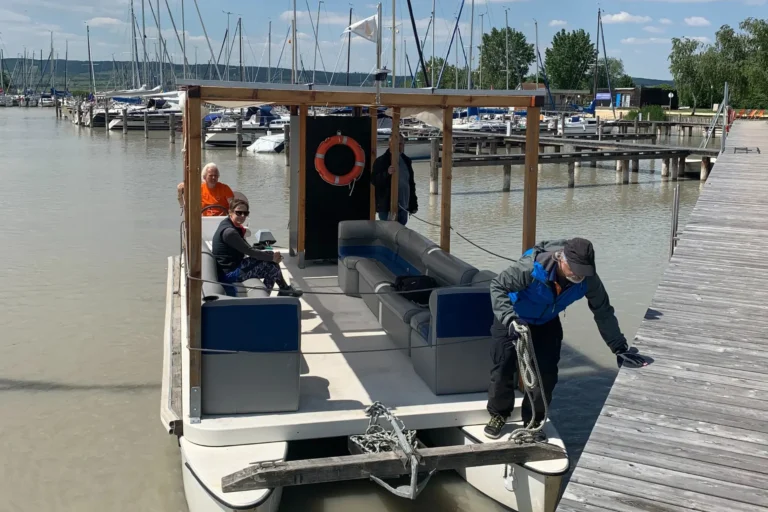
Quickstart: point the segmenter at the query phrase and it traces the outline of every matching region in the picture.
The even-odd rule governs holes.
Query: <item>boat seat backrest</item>
[[[437,245],[422,235],[410,229],[401,229],[396,234],[397,253],[400,258],[410,263],[419,274],[425,273],[426,269],[423,262],[423,257],[430,250],[438,247]],[[416,272],[408,272],[409,275]]]
[[[434,248],[427,251],[422,259],[423,263],[426,268],[426,274],[434,278],[441,286],[470,284],[474,276],[478,273],[478,269],[461,260],[455,256],[438,248]]]

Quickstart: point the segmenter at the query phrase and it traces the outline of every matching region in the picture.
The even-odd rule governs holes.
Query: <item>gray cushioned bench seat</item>
[[[489,282],[496,275],[491,271],[481,271],[442,249],[418,233],[394,221],[344,221],[339,224],[339,286],[348,295],[362,297],[383,328],[398,346],[407,348],[416,371],[436,394],[470,393],[487,390],[491,362],[490,353],[490,330],[493,319],[490,303]],[[404,275],[425,275],[433,277],[441,288],[431,292],[429,308],[419,306],[392,291],[396,277]]]

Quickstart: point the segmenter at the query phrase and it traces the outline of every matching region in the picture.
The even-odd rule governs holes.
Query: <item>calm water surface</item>
[[[176,439],[166,434],[158,421],[167,256],[178,253],[180,213],[174,190],[182,175],[181,144],[169,145],[166,133],[153,133],[147,141],[141,131],[127,135],[75,127],[67,120],[57,122],[52,109],[0,108],[0,214],[5,221],[0,229],[0,411],[0,511],[185,511]],[[661,162],[643,162],[631,185],[617,185],[614,165],[577,168],[577,189],[567,189],[567,166],[547,165],[540,174],[538,239],[577,236],[591,238],[596,248],[598,270],[609,292],[623,330],[630,340],[640,323],[667,262],[669,224],[674,184],[660,179]],[[564,319],[566,342],[552,414],[574,460],[582,449],[616,374],[615,359],[602,342],[584,300],[569,309]],[[511,193],[501,193],[502,169],[468,168],[454,171],[453,227],[489,250],[514,257],[521,252],[522,174],[514,167]],[[454,510],[493,511],[503,509],[449,473],[433,480],[416,503],[399,500],[366,481],[291,489],[285,491],[281,511],[377,511]],[[237,158],[232,150],[207,150],[202,160],[218,162],[222,181],[245,193],[251,201],[251,227],[270,227],[280,242],[287,243],[288,183],[283,156],[262,155]],[[415,169],[420,208],[418,216],[439,223],[439,196],[428,196],[428,165],[420,162]],[[454,237],[451,251],[476,266],[500,271],[506,263]],[[697,180],[681,183],[681,226],[694,206],[701,187]],[[438,241],[440,230],[412,218],[409,226]]]

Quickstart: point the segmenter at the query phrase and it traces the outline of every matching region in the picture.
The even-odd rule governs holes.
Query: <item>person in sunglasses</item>
[[[526,395],[522,405],[522,419],[526,426],[534,419],[537,427],[544,418],[544,399],[549,405],[558,377],[558,366],[563,335],[559,314],[576,301],[586,297],[601,336],[616,357],[618,366],[638,368],[648,363],[636,350],[630,348],[620,328],[602,281],[596,273],[594,249],[591,242],[581,237],[567,240],[543,241],[527,251],[507,269],[491,281],[490,290],[494,321],[491,331],[493,340],[491,352],[493,363],[490,380],[487,409],[491,417],[483,432],[491,439],[499,438],[503,428],[514,407],[517,363],[516,345],[520,337],[519,329],[528,328],[542,380],[534,395],[533,410]],[[545,433],[539,431],[534,438],[538,441],[546,441]]]
[[[258,250],[249,245],[245,238],[246,229],[243,225],[249,214],[249,204],[246,200],[236,197],[229,204],[229,216],[221,221],[212,239],[212,251],[218,265],[219,275],[219,280],[226,283],[235,283],[254,278],[258,278],[262,280],[267,290],[272,290],[276,283],[278,287],[278,296],[290,296],[297,297],[301,296],[302,292],[286,283],[279,265],[283,258],[280,252]]]

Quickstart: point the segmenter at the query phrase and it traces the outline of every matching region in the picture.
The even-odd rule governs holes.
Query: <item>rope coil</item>
[[[548,416],[548,408],[547,401],[542,388],[542,380],[538,364],[536,360],[535,351],[528,326],[519,324],[513,321],[514,328],[520,336],[515,345],[518,363],[525,394],[534,411],[530,422],[522,428],[515,429],[508,437],[508,441],[513,441],[519,444],[535,442],[535,433],[542,431]],[[537,389],[542,398],[544,413],[542,420],[537,424],[536,419],[534,393]]]

